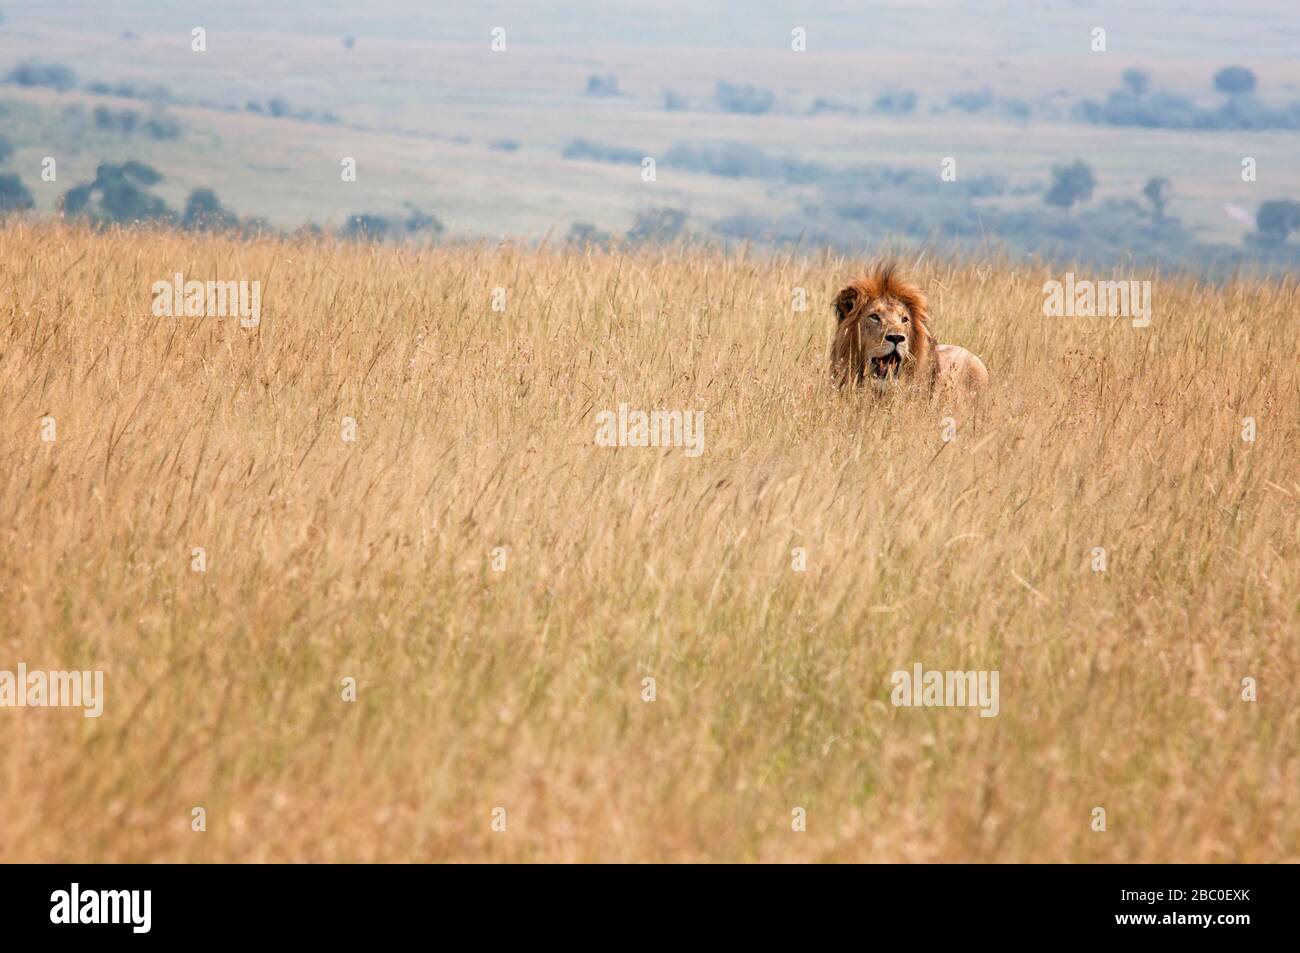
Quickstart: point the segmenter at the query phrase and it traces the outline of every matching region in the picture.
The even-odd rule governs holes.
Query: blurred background
[[[330,232],[367,240],[517,239],[605,243],[679,239],[866,253],[884,243],[1001,250],[1011,256],[1110,264],[1133,262],[1219,273],[1241,266],[1287,271],[1300,257],[1300,18],[1293,0],[1148,0],[1144,2],[896,0],[866,4],[643,0],[615,8],[597,1],[448,3],[330,0],[307,2],[88,0],[0,0],[0,214],[77,215],[99,224],[160,220],[185,228]]]

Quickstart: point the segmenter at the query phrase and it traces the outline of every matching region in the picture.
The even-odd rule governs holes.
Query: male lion
[[[915,381],[930,389],[941,384],[978,392],[988,384],[988,371],[978,357],[961,346],[936,344],[928,328],[929,316],[926,299],[918,288],[898,278],[894,265],[886,265],[846,286],[835,299],[837,325],[831,357],[833,379],[841,386],[870,380],[877,391],[886,392],[901,381]]]

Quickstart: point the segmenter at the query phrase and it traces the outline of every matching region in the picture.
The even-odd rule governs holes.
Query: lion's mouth
[[[873,377],[879,379],[885,379],[897,377],[902,361],[902,357],[896,350],[881,357],[872,357],[870,361],[871,372]]]

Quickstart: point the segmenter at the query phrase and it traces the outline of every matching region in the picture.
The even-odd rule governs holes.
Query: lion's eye
[[[910,322],[910,317],[904,316],[902,320],[902,323],[906,324]]]
[[[878,313],[871,313],[869,316],[870,320],[878,323],[882,320]]]

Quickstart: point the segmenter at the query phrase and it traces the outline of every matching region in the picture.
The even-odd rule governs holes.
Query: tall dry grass
[[[982,355],[995,381],[982,406],[838,396],[826,386],[832,292],[861,263],[829,258],[755,260],[704,253],[585,254],[503,248],[408,250],[10,225],[0,238],[0,668],[103,669],[108,699],[101,719],[59,709],[0,709],[0,858],[11,861],[515,860],[1300,861],[1300,577],[1297,286],[1243,280],[1221,288],[1157,277],[1153,325],[1042,316],[1044,268],[911,261],[907,270],[930,292],[939,337]],[[188,277],[261,280],[263,320],[153,318],[150,286],[180,270]],[[704,411],[706,452],[595,446],[595,413],[619,405]],[[1000,671],[1000,714],[890,705],[890,672],[924,667]],[[793,288],[807,288],[809,311],[792,310]],[[191,571],[193,547],[206,549],[207,572]],[[207,831],[190,830],[194,807],[206,808]],[[508,289],[504,314],[490,309],[495,287]],[[342,418],[356,418],[357,441],[342,440]],[[1256,679],[1257,702],[1242,701],[1242,679]],[[1107,550],[1107,571],[1093,572],[1093,547]],[[1257,420],[1256,442],[1242,440],[1242,418]],[[57,440],[41,441],[44,417],[56,419]],[[356,702],[341,699],[345,677],[357,679]],[[807,831],[792,831],[793,809],[806,809]],[[491,829],[495,807],[506,808],[506,832]]]

